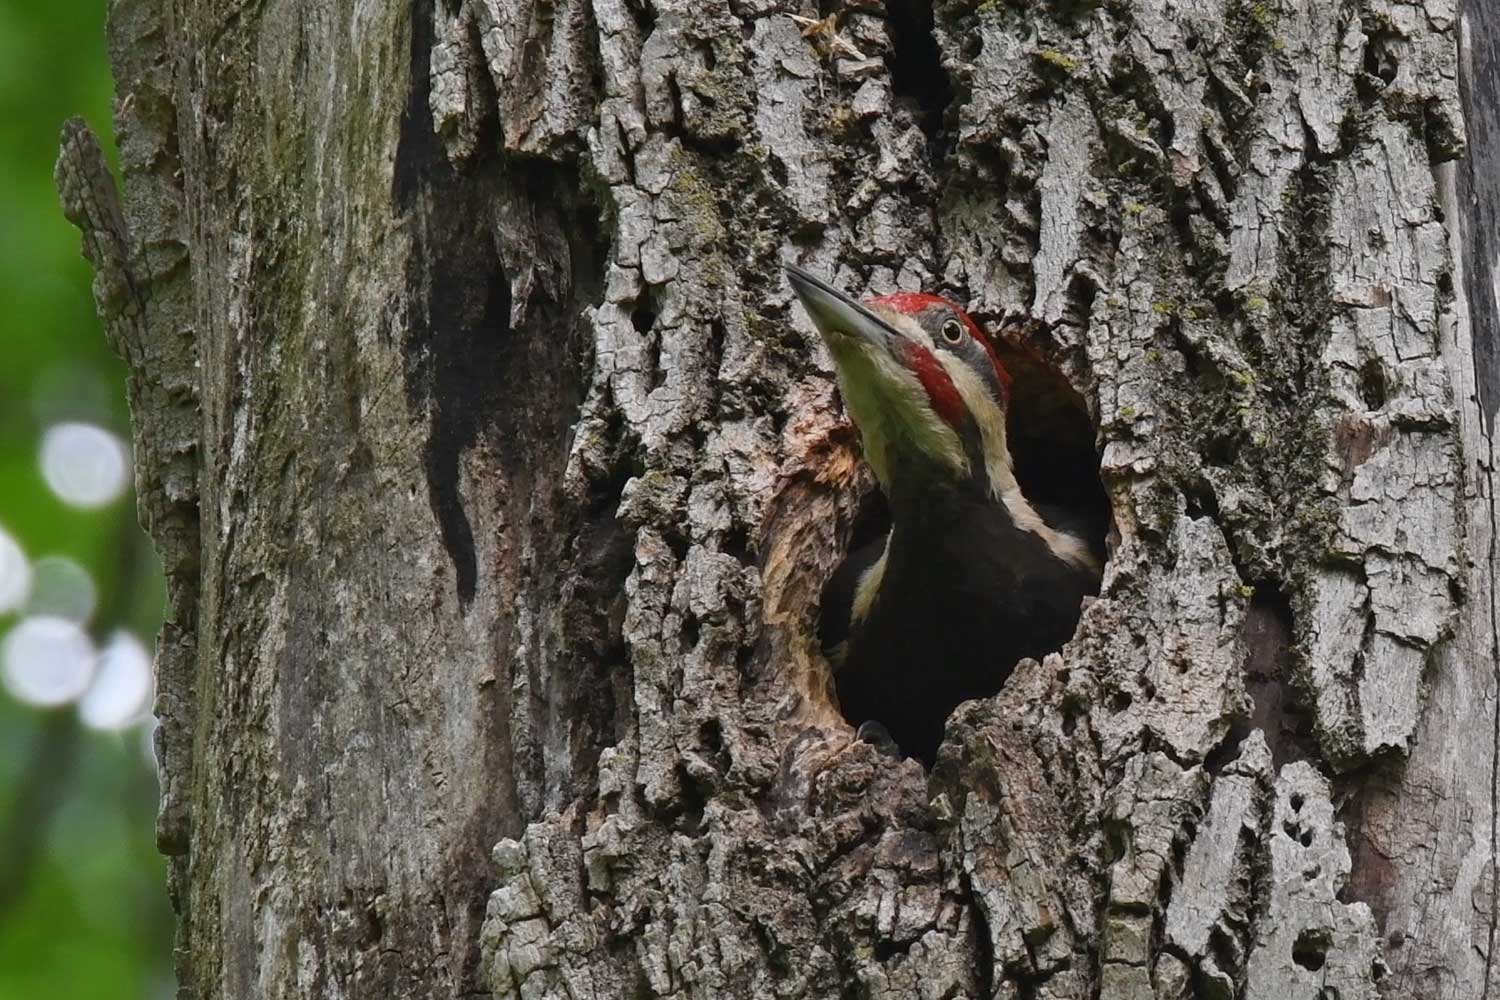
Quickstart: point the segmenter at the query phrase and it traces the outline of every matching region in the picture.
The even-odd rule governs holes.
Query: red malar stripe
[[[950,425],[956,427],[961,426],[965,413],[965,407],[961,396],[947,372],[933,354],[926,348],[908,341],[905,345],[908,366],[914,371],[924,388],[935,411]]]

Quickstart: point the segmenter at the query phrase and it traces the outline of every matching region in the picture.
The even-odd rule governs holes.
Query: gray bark
[[[182,996],[1321,998],[1490,996],[1494,967],[1497,754],[1494,506],[1496,115],[1500,14],[1443,0],[851,3],[822,27],[755,0],[467,0],[430,6],[311,0],[272,7],[114,0],[110,26],[126,197],[120,209],[88,134],[70,127],[58,171],[68,214],[83,227],[105,328],[131,364],[142,516],[165,556],[173,611],[159,647],[163,848],[171,857]],[[811,637],[817,593],[873,489],[838,404],[829,361],[781,276],[793,259],[859,293],[928,288],[967,302],[1016,357],[1039,356],[1067,378],[1088,407],[1115,516],[1104,587],[1061,654],[1022,664],[998,697],[959,708],[933,774],[851,740]]]

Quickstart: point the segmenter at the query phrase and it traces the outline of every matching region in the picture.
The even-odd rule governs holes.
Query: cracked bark
[[[159,645],[163,848],[171,857],[182,996],[817,997],[1475,997],[1494,993],[1497,715],[1493,512],[1495,119],[1500,14],[1447,0],[849,3],[834,34],[758,0],[471,0],[406,6],[309,0],[277,8],[114,0],[110,26],[126,197],[118,204],[87,134],[70,126],[58,172],[68,214],[84,229],[106,331],[130,363],[142,514],[166,560],[173,614]],[[838,405],[828,360],[781,277],[791,259],[861,293],[925,287],[964,300],[1013,349],[1046,358],[1087,401],[1116,521],[1105,585],[1061,655],[1022,665],[999,697],[959,709],[932,775],[849,741],[809,634],[818,587],[867,513],[871,484]]]

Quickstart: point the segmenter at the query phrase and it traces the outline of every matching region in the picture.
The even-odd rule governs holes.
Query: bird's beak
[[[860,431],[866,456],[878,480],[887,491],[893,486],[890,463],[918,456],[947,470],[944,475],[961,476],[969,466],[968,456],[954,427],[960,422],[963,402],[945,369],[922,341],[914,320],[904,314],[860,303],[799,267],[787,266],[788,279],[827,346],[835,364],[844,407]]]
[[[900,347],[904,339],[900,332],[870,308],[862,304],[796,265],[787,265],[786,269],[789,281],[816,327],[836,358],[851,346],[860,346],[873,352],[900,359]]]

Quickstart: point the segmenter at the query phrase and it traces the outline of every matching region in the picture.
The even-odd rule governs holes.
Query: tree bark
[[[1475,998],[1495,988],[1496,780],[1500,756],[1493,437],[1500,328],[1493,290],[1500,14],[1452,0],[1080,0],[1073,2],[858,0],[835,11],[737,0],[466,0],[415,5],[298,0],[274,6],[113,0],[110,26],[125,195],[121,209],[90,135],[71,125],[58,171],[66,209],[84,230],[105,329],[131,364],[141,510],[167,566],[172,611],[158,647],[163,850],[171,856],[181,997],[370,997]],[[851,739],[811,636],[819,587],[870,513],[873,486],[839,405],[829,360],[781,275],[792,260],[859,294],[925,288],[965,301],[1022,364],[1061,373],[1086,405],[1114,520],[1103,589],[1060,654],[1022,663],[998,697],[960,707],[932,774]]]

